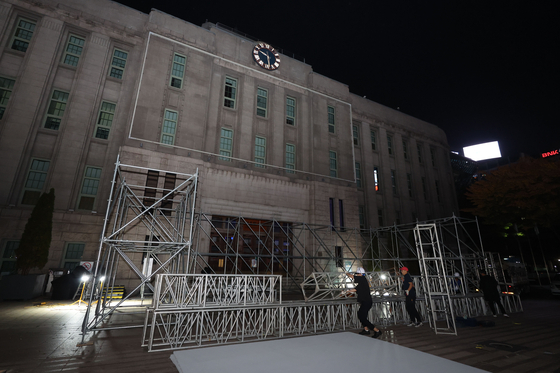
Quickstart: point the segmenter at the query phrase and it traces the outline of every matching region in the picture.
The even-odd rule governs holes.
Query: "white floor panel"
[[[485,371],[452,361],[384,341],[348,332],[246,343],[176,351],[170,357],[180,373],[215,373],[219,372],[268,373],[284,373],[288,372],[303,373],[361,371],[359,372],[401,373],[405,372],[424,373],[442,372],[463,373],[480,373]]]

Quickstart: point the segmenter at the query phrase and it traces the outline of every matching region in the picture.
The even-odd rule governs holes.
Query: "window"
[[[71,271],[80,264],[83,254],[85,248],[85,244],[81,243],[66,243],[65,251],[63,259],[62,267]]]
[[[412,178],[410,173],[408,173],[406,174],[407,180],[407,185],[409,197],[413,198],[412,187]]]
[[[343,200],[339,200],[339,225],[341,230],[343,231],[345,230],[344,213]]]
[[[165,196],[169,193],[175,188],[176,182],[176,174],[172,173],[166,173],[164,180],[164,185],[163,196]],[[174,193],[172,193],[165,197],[161,203],[161,209],[163,214],[169,216],[171,215],[173,206],[173,201]]]
[[[419,163],[422,163],[423,159],[422,161],[422,146],[421,144],[417,144],[417,149],[418,159]]]
[[[328,116],[328,129],[329,133],[335,133],[335,108],[331,106],[328,106],[327,110]]]
[[[256,136],[255,141],[255,154],[254,152],[255,162],[257,163],[256,167],[258,167],[263,168],[265,163],[266,163],[266,138],[258,136]]]
[[[383,227],[384,224],[383,219],[383,213],[382,209],[378,209],[378,222],[380,227]]]
[[[428,196],[427,192],[426,183],[425,177],[422,177],[421,179],[423,194],[424,200],[428,200]]]
[[[95,137],[102,139],[108,139],[109,133],[112,125],[116,104],[113,103],[102,101],[95,130]]]
[[[222,128],[221,133],[219,154],[224,157],[219,158],[220,160],[229,161],[232,154],[233,132],[233,130],[225,129],[227,128]]]
[[[29,42],[33,35],[35,29],[36,23],[32,21],[20,18],[17,22],[16,30],[13,37],[11,45],[11,49],[19,51],[26,52],[29,46]]]
[[[17,264],[16,266],[17,261],[15,252],[19,245],[19,240],[10,240],[5,242],[2,249],[0,258],[0,275],[4,274],[15,273],[17,269]]]
[[[3,116],[7,105],[12,93],[13,87],[16,81],[11,79],[0,77],[0,118],[1,120]]]
[[[387,135],[387,139],[388,153],[389,155],[393,155],[393,148],[392,137],[391,135]]]
[[[161,138],[161,143],[168,145],[174,145],[177,126],[178,116],[177,112],[166,109],[164,115]]]
[[[438,203],[439,202],[441,202],[441,200],[439,184],[438,180],[435,180],[435,190]]]
[[[336,267],[341,268],[343,267],[343,251],[342,246],[335,246],[336,263]]]
[[[362,188],[361,177],[361,166],[359,162],[355,162],[356,181],[357,188]]]
[[[52,95],[45,122],[44,127],[48,129],[57,130],[59,129],[61,121],[65,111],[69,95],[68,93],[56,90],[55,90]]]
[[[294,98],[288,97],[286,99],[286,124],[293,125],[297,124],[296,123],[296,101]]]
[[[329,198],[329,208],[330,220],[331,230],[334,230],[334,200],[333,198]]]
[[[374,130],[370,130],[370,137],[372,150],[376,150],[376,132]]]
[[[32,159],[31,164],[24,187],[24,191],[22,201],[21,203],[25,205],[35,205],[43,191],[45,182],[50,164],[50,161],[43,160],[37,159]]]
[[[358,208],[359,219],[359,223],[360,229],[364,229],[366,228],[365,213],[365,208],[363,205],[359,205]]]
[[[353,142],[355,146],[359,146],[359,133],[358,126],[354,125],[352,126],[353,134]]]
[[[256,111],[257,116],[265,117],[266,119],[267,115],[267,103],[268,91],[264,89],[260,88],[257,88],[257,113]]]
[[[329,156],[330,176],[332,177],[337,177],[337,153],[333,151],[329,151]]]
[[[407,141],[403,139],[402,141],[403,151],[403,155],[405,160],[407,160],[409,159],[408,152],[408,146]]]
[[[292,173],[293,175],[295,168],[296,158],[295,149],[295,145],[291,144],[286,144],[286,156],[285,154],[286,159],[286,163],[287,173]]]
[[[396,176],[396,172],[395,170],[391,170],[391,182],[393,195],[397,195],[397,187]]]
[[[79,210],[93,210],[94,208],[95,198],[97,194],[98,189],[101,175],[101,168],[90,167],[86,167],[83,180],[79,198],[78,207]]]
[[[379,171],[378,167],[374,167],[374,187],[376,192],[380,191],[380,184]]]
[[[431,163],[434,168],[436,165],[436,158],[435,149],[432,147],[430,147],[430,153]]]
[[[122,79],[127,61],[128,53],[118,49],[114,49],[110,69],[109,75],[114,78]]]
[[[182,88],[186,62],[186,57],[178,54],[174,54],[170,82],[170,86],[177,88]]]
[[[225,81],[224,102],[224,106],[230,108],[235,108],[236,98],[237,84],[237,80],[232,78],[226,77]]]
[[[77,66],[85,43],[85,39],[79,37],[74,35],[70,34],[66,46],[62,61],[65,64],[72,66]]]
[[[155,203],[159,177],[159,172],[152,170],[148,170],[146,178],[144,193],[143,204],[145,208],[149,207]],[[153,208],[148,211],[153,212]]]

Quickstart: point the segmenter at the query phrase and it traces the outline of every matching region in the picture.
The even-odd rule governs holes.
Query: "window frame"
[[[254,157],[255,167],[264,168],[265,168],[266,162],[266,137],[260,136],[255,136],[254,151]]]
[[[53,89],[51,96],[48,102],[46,113],[43,122],[43,128],[52,130],[57,131],[59,130],[63,120],[65,112],[69,102],[69,93],[58,89]],[[55,126],[47,127],[47,124],[52,125],[49,123],[49,119],[57,119],[59,120],[58,124],[55,128],[51,128]],[[66,95],[66,100],[64,101],[54,98],[57,92],[61,94]],[[59,107],[54,108],[51,114],[52,105],[58,103],[65,106],[62,109]],[[62,115],[55,114],[55,112],[59,112],[62,111]]]
[[[223,98],[224,96],[223,106],[232,109],[236,109],[237,102],[237,98],[238,80],[229,76],[225,76],[224,85],[224,93]],[[228,88],[230,90],[230,94],[228,97]],[[228,84],[228,82],[232,83],[234,84]]]
[[[228,128],[222,127],[220,131],[219,154],[220,155],[219,159],[223,161],[228,161],[230,163],[233,152],[233,142],[234,130]],[[229,145],[229,149],[221,147],[224,143],[225,145],[224,141],[229,142],[228,147]],[[224,133],[228,133],[232,135],[230,137],[226,137],[225,138]]]
[[[338,165],[337,152],[330,150],[329,151],[329,168],[330,172],[329,173],[330,177],[338,178]],[[334,166],[333,168],[333,164],[334,162]]]
[[[8,82],[8,86],[4,86],[4,84],[0,85],[0,119],[1,121],[6,110],[14,88],[16,80],[5,76],[0,76],[0,81]]]
[[[260,87],[257,87],[256,94],[256,115],[259,117],[263,118],[267,118],[268,116],[268,90],[264,88]],[[264,95],[262,94],[260,93],[264,93]]]
[[[370,139],[372,147],[372,151],[377,151],[377,134],[375,130],[374,129],[370,129]]]
[[[20,240],[18,239],[7,239],[2,241],[2,245],[0,249],[0,277],[4,273],[15,273],[17,270],[17,258],[15,253],[19,246]],[[13,243],[15,244],[13,248],[10,248],[10,256],[8,257],[6,256],[8,248],[9,243]],[[5,268],[8,270],[4,271],[2,269],[7,262],[11,264],[10,268]]]
[[[327,116],[328,128],[328,132],[332,134],[336,133],[336,111],[334,106],[328,105],[327,108]]]
[[[293,126],[296,126],[297,104],[297,100],[293,97],[289,96],[286,96],[286,124]],[[293,100],[293,105],[290,105],[289,100]],[[294,108],[292,110],[293,114],[290,114],[290,108]],[[289,123],[291,119],[292,123]]]
[[[177,111],[165,108],[164,111],[164,115],[162,121],[160,140],[160,143],[163,145],[173,146],[175,143],[177,133],[178,125],[178,117],[179,113]],[[166,127],[171,128],[169,124],[174,124],[173,133],[166,131]],[[173,118],[169,118],[167,114],[171,114],[175,115],[174,121]],[[164,138],[170,138],[170,142],[164,142]]]
[[[91,204],[91,211],[94,211],[95,208],[96,198],[99,191],[99,188],[102,175],[102,167],[97,167],[85,165],[84,171],[77,201],[76,208],[77,210],[86,211],[90,211],[90,208],[81,208],[82,202],[82,198],[92,198],[93,200]],[[90,185],[86,185],[86,181],[90,181],[97,182],[95,186],[93,186],[95,189],[95,194],[85,193],[84,190],[86,188],[92,188]],[[88,170],[99,170],[99,176],[97,177],[88,176]]]
[[[407,183],[408,193],[410,198],[413,198],[412,178],[411,172],[406,174],[407,179]]]
[[[94,132],[94,137],[98,139],[102,139],[107,140],[109,137],[110,131],[114,118],[116,110],[116,105],[118,104],[106,100],[102,100],[99,108],[98,117],[95,127]],[[100,129],[107,131],[107,137],[98,137],[98,133]],[[104,106],[105,104],[114,106],[112,112],[108,110],[104,110]],[[101,124],[102,121],[110,123],[107,125],[105,124]],[[110,116],[110,120],[106,117],[104,115]]]
[[[121,80],[124,78],[124,74],[126,69],[126,64],[128,60],[129,52],[128,52],[123,49],[117,47],[113,47],[113,52],[111,56],[111,60],[109,66],[109,74],[108,72],[109,77],[116,79]],[[116,58],[121,60],[124,60],[124,64],[122,67],[114,64]],[[117,51],[118,52],[126,54],[126,57],[123,59],[122,56],[116,56]],[[120,71],[120,76],[117,75],[119,74],[113,74],[114,70],[116,71]]]
[[[360,143],[360,141],[359,126],[354,124],[353,123],[352,128],[353,142],[354,146],[355,146],[359,147]]]
[[[186,67],[186,63],[187,57],[179,53],[174,53],[173,58],[171,62],[171,70],[169,82],[169,86],[173,88],[180,89],[184,88],[183,87],[184,75],[185,75]],[[176,70],[175,66],[177,65],[178,66],[182,66],[182,70],[180,76],[174,73]],[[176,61],[176,57],[182,58],[184,60],[183,63]],[[178,87],[174,85],[174,80],[175,80],[180,82]]]
[[[65,242],[63,254],[61,257],[61,265],[60,263],[61,268],[67,269],[71,271],[76,267],[77,267],[82,260],[85,250],[85,246],[87,245],[83,242]],[[77,245],[75,246],[81,245],[81,254],[79,258],[67,258],[68,250],[70,245]],[[67,263],[73,263],[74,265],[70,267],[72,268],[66,266]]]
[[[69,33],[62,57],[61,62],[66,65],[74,67],[77,67],[81,58],[85,44],[86,40],[85,38],[73,33]],[[81,49],[79,53],[69,52],[68,49],[70,45],[74,45]],[[75,64],[66,62],[67,57],[73,57],[77,59]],[[71,42],[72,38],[80,39],[83,43],[80,45],[76,43]]]
[[[358,189],[362,189],[362,185],[361,170],[361,166],[360,162],[355,162],[356,181],[356,185]]]
[[[394,155],[393,146],[393,136],[389,134],[387,134],[387,145],[388,153],[391,157],[392,156]]]
[[[40,158],[32,158],[30,162],[26,178],[23,187],[22,196],[20,202],[23,205],[30,206],[34,206],[37,202],[41,195],[45,189],[46,180],[48,176],[51,160]],[[27,192],[33,192],[37,193],[35,199],[33,197],[34,203],[27,203],[27,199],[26,196]],[[43,166],[41,169],[36,168],[32,168],[35,161],[42,162],[48,164],[45,171]],[[41,180],[34,179],[30,181],[30,177],[32,172],[36,174],[44,175]],[[40,188],[36,187],[31,187],[27,184],[31,181],[33,184],[40,181],[41,185]]]
[[[390,170],[391,176],[391,184],[393,195],[396,196],[398,195],[397,184],[397,179],[396,170],[392,169]]]
[[[287,171],[287,173],[293,174],[295,173],[296,161],[296,147],[295,145],[290,143],[286,143],[285,152],[285,163]],[[289,151],[288,147],[292,147],[293,151]],[[289,157],[289,153],[290,154],[294,155],[291,157]],[[293,162],[288,162],[291,160]],[[288,159],[291,158],[293,159]]]
[[[24,17],[18,17],[15,24],[15,27],[10,40],[10,49],[24,53],[26,53],[28,49],[34,34],[37,25],[37,21],[32,21],[31,19]],[[18,36],[18,30],[23,27],[19,27],[21,21],[27,22],[33,25],[33,30],[30,31],[31,35],[28,39]],[[19,48],[14,48],[14,44],[16,40],[21,42],[26,43],[25,50],[17,49]]]
[[[406,139],[402,139],[403,153],[403,155],[404,159],[408,161],[409,159],[408,143]]]

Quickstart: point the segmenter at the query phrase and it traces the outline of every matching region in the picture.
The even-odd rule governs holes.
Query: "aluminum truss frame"
[[[119,155],[116,162],[112,182],[112,187],[109,199],[92,283],[95,290],[91,292],[82,327],[83,336],[89,331],[102,329],[102,325],[120,307],[124,307],[125,301],[141,292],[143,298],[145,289],[155,291],[151,281],[157,273],[188,273],[194,267],[195,253],[192,249],[192,240],[194,225],[194,216],[198,178],[198,170],[193,174],[175,173],[171,174],[167,171],[150,169],[121,163]],[[111,296],[119,270],[119,266],[124,264],[126,269],[139,278],[139,284],[120,299],[115,299]],[[157,177],[153,186],[147,186],[146,181],[151,173],[164,173],[166,179],[163,187],[159,186]],[[132,256],[141,253],[144,261],[154,264],[151,271],[146,271],[147,265],[141,270]],[[173,182],[168,184],[168,178]]]

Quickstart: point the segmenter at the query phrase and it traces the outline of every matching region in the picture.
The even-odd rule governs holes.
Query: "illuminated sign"
[[[551,157],[549,156],[559,155],[560,153],[560,149],[556,149],[558,150],[549,151],[549,152],[542,153],[542,158]]]

